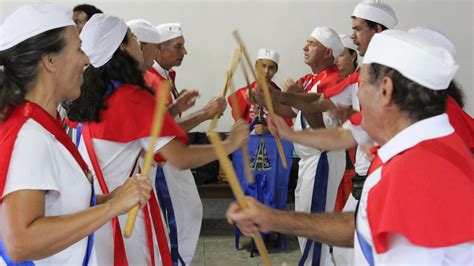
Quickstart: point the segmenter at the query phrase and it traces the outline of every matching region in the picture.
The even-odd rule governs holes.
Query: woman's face
[[[337,58],[335,62],[343,76],[346,77],[355,71],[355,69],[356,53],[351,54],[348,48],[344,48],[344,52]]]
[[[129,55],[137,61],[139,66],[138,66],[141,71],[146,71],[146,67],[144,64],[144,60],[140,44],[136,36],[131,32],[130,28],[128,28],[127,33],[128,42],[123,48]]]
[[[74,26],[69,26],[65,28],[64,37],[66,44],[64,48],[60,52],[55,55],[55,70],[54,75],[57,95],[59,100],[74,100],[80,96],[80,88],[83,82],[82,75],[85,66],[89,64],[89,59],[81,49],[81,41],[78,34],[77,28]]]

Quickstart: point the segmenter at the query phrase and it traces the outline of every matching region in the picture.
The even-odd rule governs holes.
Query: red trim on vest
[[[474,228],[470,214],[474,213],[474,205],[472,201],[474,193],[474,160],[462,141],[455,133],[444,137],[424,141],[392,158],[382,166],[380,181],[369,191],[367,203],[367,214],[376,253],[384,253],[390,248],[387,239],[388,234],[393,233],[401,234],[413,244],[430,248],[446,247],[474,241]]]

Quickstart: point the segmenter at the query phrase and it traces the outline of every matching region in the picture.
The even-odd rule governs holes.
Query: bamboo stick
[[[156,99],[154,115],[151,129],[151,133],[148,151],[147,150],[146,154],[143,167],[141,175],[148,176],[151,166],[153,162],[154,152],[156,140],[160,134],[163,125],[164,119],[165,107],[170,91],[170,86],[171,86],[169,82],[162,82],[160,86],[158,95],[156,95]],[[133,231],[135,223],[139,208],[138,205],[130,210],[124,232],[125,237],[130,237]]]
[[[236,49],[233,54],[231,62],[229,68],[226,72],[226,78],[225,76],[224,86],[222,90],[221,96],[224,97],[226,96],[227,92],[229,86],[236,69],[240,61],[241,54],[240,50]],[[212,130],[216,128],[217,122],[219,118],[219,114],[216,114],[213,118],[211,122],[208,130]]]

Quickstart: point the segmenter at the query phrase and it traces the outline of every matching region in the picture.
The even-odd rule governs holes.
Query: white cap
[[[131,30],[137,37],[140,42],[150,43],[154,43],[155,44],[160,43],[160,35],[155,27],[149,22],[145,20],[141,19],[134,19],[136,20],[131,20],[126,23]]]
[[[440,32],[434,29],[418,26],[420,27],[414,27],[408,30],[408,32],[410,32],[420,36],[426,39],[443,47],[449,51],[453,58],[455,58],[456,54],[456,50],[455,46],[447,36]]]
[[[316,39],[317,40],[327,48],[332,49],[334,58],[338,57],[343,53],[344,49],[344,48],[343,44],[336,31],[328,27],[316,27],[313,31],[310,36]]]
[[[257,56],[257,60],[262,59],[266,59],[270,60],[274,62],[275,62],[278,66],[279,62],[280,55],[274,50],[262,48],[258,50]]]
[[[5,19],[0,28],[0,51],[6,50],[30,38],[46,31],[67,26],[76,26],[72,18],[72,9],[56,4],[41,2],[36,3],[24,5],[17,9]]]
[[[161,38],[160,43],[162,43],[175,38],[183,36],[182,28],[180,23],[164,23],[166,24],[161,24],[155,27],[160,35]]]
[[[357,51],[357,47],[354,43],[352,39],[349,35],[345,34],[339,34],[339,36],[344,46],[345,47],[355,51]]]
[[[393,29],[397,24],[398,20],[394,11],[390,6],[382,2],[382,0],[362,0],[355,8],[353,12],[352,16],[375,22],[384,26],[389,29]]]
[[[433,90],[443,90],[448,87],[456,72],[459,67],[447,50],[415,34],[403,31],[395,30],[388,30],[375,34],[372,38],[363,61],[363,64],[377,63],[395,69],[405,77],[421,85]]]
[[[128,27],[127,26],[123,19],[105,14],[94,14],[84,26],[81,32],[80,37],[82,41],[82,49],[89,58],[91,65],[97,68],[102,66],[109,61],[122,42],[127,32]]]

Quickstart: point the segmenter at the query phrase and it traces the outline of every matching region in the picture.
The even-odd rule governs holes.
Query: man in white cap
[[[101,10],[96,7],[92,5],[86,4],[82,4],[75,6],[73,9],[73,19],[76,24],[79,33],[81,33],[82,29],[87,22],[94,14],[103,13]]]
[[[207,105],[200,110],[181,118],[181,113],[194,105],[195,99],[198,95],[196,91],[191,91],[183,90],[180,94],[175,85],[176,72],[171,68],[181,66],[184,57],[187,53],[185,46],[185,41],[180,23],[166,23],[157,26],[156,29],[160,36],[160,40],[157,46],[157,51],[154,63],[146,72],[144,76],[146,83],[157,91],[162,80],[169,80],[172,84],[172,90],[170,94],[168,110],[173,117],[178,117],[177,121],[185,131],[189,131],[201,123],[212,118],[217,114],[222,114],[226,106],[224,97],[216,97],[209,101]],[[191,98],[186,95],[186,99],[190,98],[188,106],[182,108],[174,104],[181,94],[190,94]]]
[[[127,22],[128,26],[138,39],[141,45],[144,61],[143,69],[144,73],[151,68],[155,61],[156,56],[158,52],[158,47],[161,42],[161,37],[157,29],[149,22],[145,20],[141,19],[135,19]],[[167,110],[174,116],[189,109],[194,105],[196,97],[199,96],[199,92],[195,90],[186,91],[182,92],[178,98],[173,103],[169,104]]]
[[[327,214],[307,214],[272,210],[251,199],[247,199],[249,209],[241,210],[234,203],[230,206],[227,215],[229,222],[235,223],[246,235],[259,231],[277,231],[302,235],[336,246],[354,246],[355,265],[436,265],[440,264],[469,265],[474,259],[474,229],[471,218],[465,213],[474,213],[474,205],[464,203],[470,202],[473,194],[474,160],[448,121],[445,112],[447,89],[458,68],[448,51],[411,33],[389,30],[374,36],[365,55],[361,71],[360,99],[363,113],[362,126],[380,146],[363,190],[357,213]]]
[[[447,90],[448,94],[446,110],[451,124],[457,133],[463,140],[468,148],[474,153],[474,119],[467,113],[463,110],[464,104],[463,94],[461,89],[454,80],[453,80]],[[456,50],[455,46],[447,36],[441,32],[437,30],[425,27],[418,26],[409,29],[408,32],[416,34],[448,50],[454,59],[456,56]]]
[[[288,90],[299,90],[300,100],[291,99],[292,92],[279,92],[271,89],[275,112],[285,117],[296,117],[294,127],[295,131],[305,131],[323,127],[337,127],[339,123],[326,113],[316,112],[307,107],[306,104],[314,99],[313,95],[324,93],[326,89],[330,88],[342,81],[343,77],[335,64],[335,59],[343,52],[344,47],[338,35],[334,30],[327,27],[316,27],[311,34],[304,48],[304,62],[310,67],[312,72],[300,78],[297,84],[293,83]],[[299,163],[298,181],[295,193],[295,210],[312,213],[329,211],[333,210],[338,187],[345,168],[345,154],[343,150],[327,152],[323,150],[315,149],[295,143],[294,147],[297,154],[301,159]],[[303,255],[300,264],[316,264],[331,265],[329,247],[313,241],[300,237],[299,242]]]
[[[268,129],[267,129],[265,120],[267,116],[267,112],[266,107],[255,104],[247,98],[250,96],[249,91],[255,89],[257,84],[255,81],[246,86],[237,90],[227,98],[228,102],[232,109],[231,113],[235,121],[239,119],[245,119],[248,123],[252,123],[255,134],[262,134],[269,133]],[[267,82],[272,89],[281,90],[272,80],[277,71],[280,57],[279,53],[274,50],[262,48],[258,50],[257,57],[255,64],[256,69],[258,63],[262,68],[262,72]],[[238,104],[238,108],[234,107],[232,98],[235,96]],[[287,124],[292,125],[291,119],[287,119]],[[237,108],[240,113],[236,113]]]
[[[226,103],[224,97],[217,97],[213,99],[204,107],[200,110],[184,117],[179,117],[184,110],[180,108],[174,108],[180,97],[183,97],[177,90],[175,86],[175,77],[176,73],[172,68],[181,65],[184,57],[187,53],[182,29],[180,23],[166,23],[155,27],[160,36],[160,40],[157,46],[157,51],[154,63],[146,72],[144,77],[147,84],[157,91],[162,81],[167,80],[171,82],[172,86],[172,91],[169,98],[170,105],[168,110],[175,118],[180,126],[187,132],[204,121],[212,119],[216,114],[222,114],[226,107]],[[202,220],[202,204],[197,189],[194,178],[190,170],[179,170],[169,163],[165,163],[162,167],[157,167],[156,181],[165,181],[168,188],[171,201],[176,220],[178,249],[181,260],[187,265],[191,263],[196,247],[200,232]],[[192,106],[197,95],[192,92],[187,91],[181,94],[192,93],[190,100]]]

